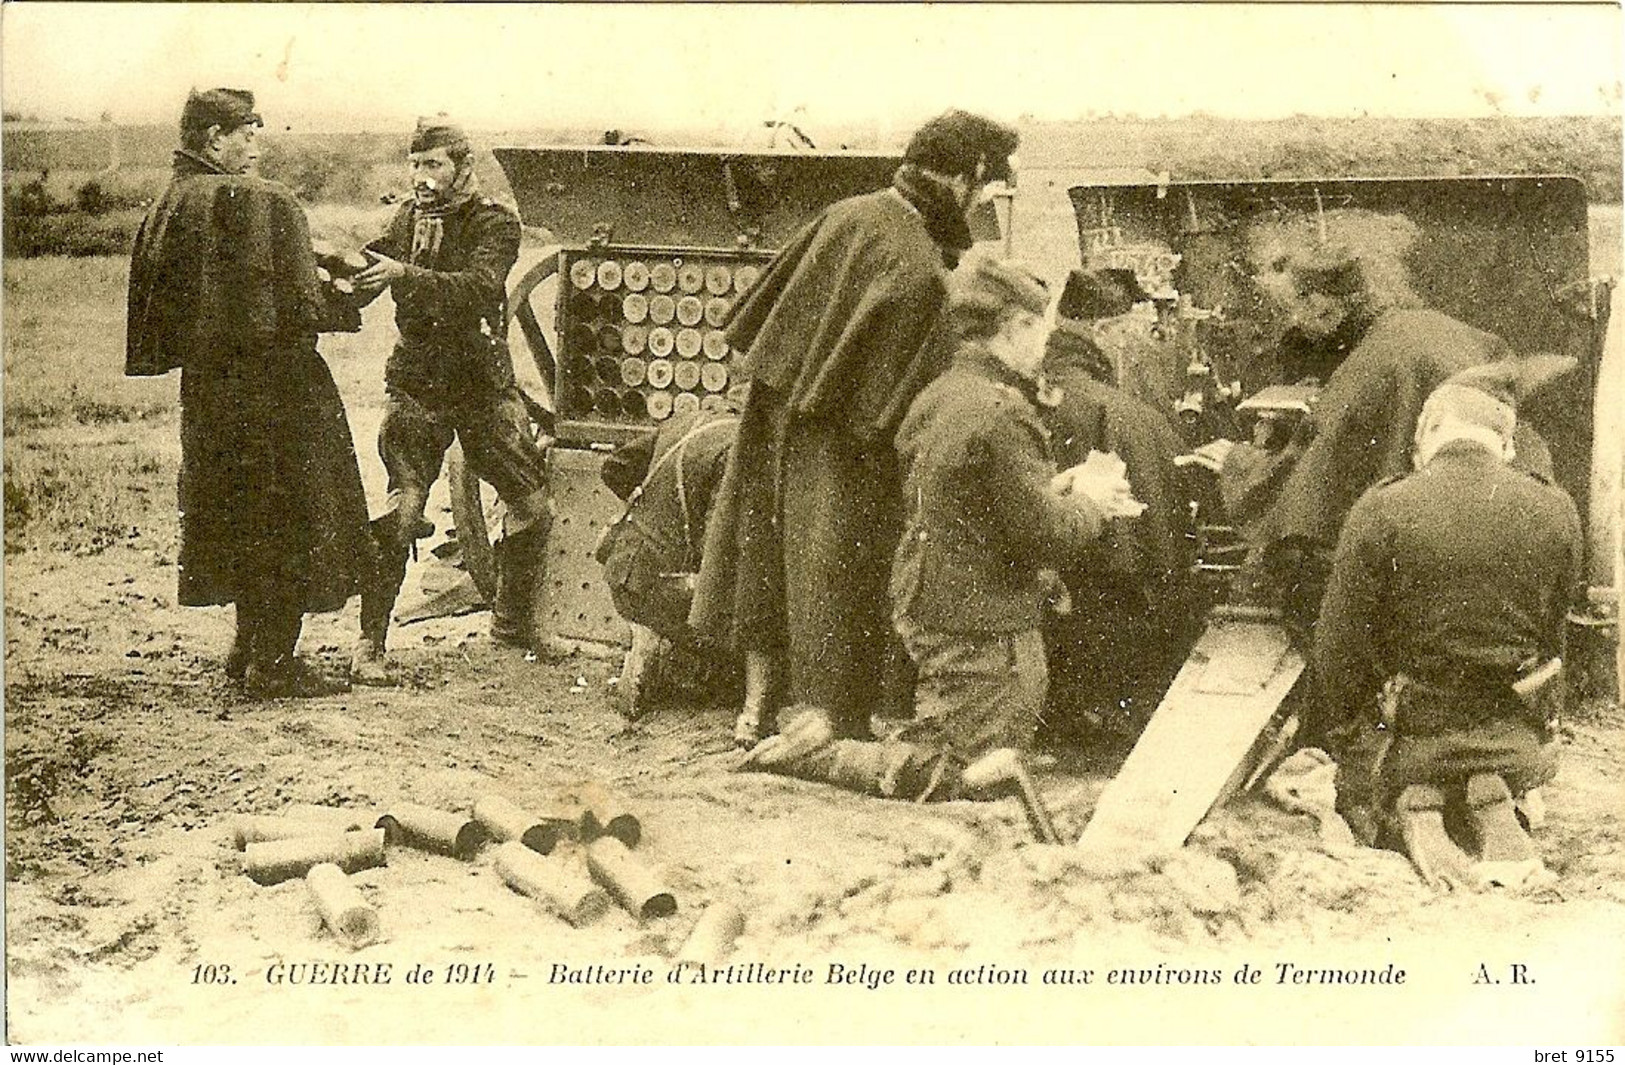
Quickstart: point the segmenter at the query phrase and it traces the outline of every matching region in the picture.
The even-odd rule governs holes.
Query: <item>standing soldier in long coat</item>
[[[890,188],[832,204],[789,243],[735,310],[727,333],[751,389],[703,558],[693,617],[696,630],[732,637],[739,651],[775,659],[786,686],[783,702],[806,702],[828,709],[840,736],[867,737],[871,712],[906,713],[913,700],[907,660],[890,624],[886,583],[902,523],[901,479],[892,440],[915,395],[947,366],[947,345],[929,342],[945,301],[945,276],[972,242],[967,217],[988,182],[1008,179],[1018,134],[1000,123],[952,110],[916,131]],[[738,735],[744,740],[771,730],[771,719],[749,720],[759,708],[748,707]]]
[[[140,226],[134,246],[129,287],[126,374],[153,375],[181,368],[181,426],[179,602],[188,607],[236,603],[236,636],[225,663],[226,674],[261,697],[312,696],[343,689],[294,657],[304,613],[339,610],[354,591],[368,556],[365,497],[342,401],[315,342],[329,312],[303,210],[287,187],[247,175],[259,153],[255,138],[261,123],[249,91],[216,89],[190,94],[181,116],[182,148],[175,153],[173,180]]]
[[[390,287],[395,304],[399,339],[385,367],[386,405],[377,448],[387,471],[389,496],[385,514],[371,523],[379,564],[363,590],[360,638],[352,662],[352,676],[362,683],[385,684],[392,680],[383,660],[389,624],[413,542],[433,530],[423,521],[427,496],[453,438],[459,440],[473,472],[495,487],[507,510],[503,538],[497,543],[498,585],[490,634],[497,641],[527,648],[535,644],[532,613],[551,521],[544,450],[531,433],[529,411],[518,388],[506,339],[506,279],[518,256],[521,230],[515,211],[479,193],[472,149],[465,132],[442,115],[420,120],[408,148],[414,194],[365,251],[374,261],[353,278],[358,293],[367,299]]]

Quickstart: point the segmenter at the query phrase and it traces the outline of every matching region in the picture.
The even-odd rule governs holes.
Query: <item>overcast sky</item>
[[[792,115],[805,126],[857,122],[903,127],[952,103],[1001,116],[1074,117],[1092,112],[1178,115],[1198,111],[1234,116],[1357,115],[1620,114],[1621,14],[1615,5],[1234,5],[1224,4],[779,6],[639,5],[148,5],[12,2],[3,12],[3,95],[7,111],[169,124],[187,87],[223,84],[254,88],[271,125],[299,128],[368,128],[444,108],[476,127],[733,125]]]

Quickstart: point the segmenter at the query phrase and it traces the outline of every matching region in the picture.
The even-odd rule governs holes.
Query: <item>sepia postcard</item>
[[[620,1044],[1503,1045],[1589,1065],[1625,1036],[1625,740],[1618,627],[1625,346],[1621,277],[1621,10],[1616,4],[4,4],[3,9],[5,1020],[8,1045],[139,1047]],[[1426,496],[1441,448],[1478,446],[1486,464],[1453,503]],[[1517,368],[1501,385],[1438,415],[1445,378],[1492,362]],[[1329,695],[1368,655],[1365,748]],[[1359,535],[1395,507],[1383,565],[1359,572]],[[1475,673],[1403,668],[1471,643]]]

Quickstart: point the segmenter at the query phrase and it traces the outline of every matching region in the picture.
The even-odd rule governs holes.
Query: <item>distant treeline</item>
[[[1621,202],[1621,121],[1606,117],[1437,119],[1299,117],[1268,121],[1234,120],[1199,115],[1180,118],[1099,117],[1073,121],[1022,120],[1021,160],[1026,167],[1075,172],[1095,170],[1168,172],[1173,180],[1562,173],[1581,177],[1593,203]],[[4,128],[6,254],[117,254],[125,250],[141,207],[162,189],[177,137],[171,127],[7,123]],[[310,203],[375,204],[384,193],[404,190],[406,130],[360,133],[290,133],[267,131],[261,173],[287,183]],[[639,138],[655,145],[760,148],[772,143],[771,129],[622,130],[614,135]],[[809,131],[820,147],[900,151],[908,131],[852,127]],[[604,144],[606,130],[552,129],[474,132],[481,144]],[[493,194],[506,194],[505,180],[489,155],[481,155],[480,174]]]
[[[1026,164],[1050,169],[1143,168],[1181,178],[1224,179],[1351,176],[1450,176],[1464,174],[1566,173],[1582,177],[1594,202],[1621,201],[1621,120],[1616,117],[1430,119],[1298,117],[1268,121],[1227,119],[1199,115],[1177,118],[1098,117],[1071,121],[1022,120],[1022,159]],[[4,129],[4,166],[10,172],[53,170],[96,172],[114,167],[140,169],[167,167],[176,136],[170,127],[65,126],[43,127],[12,123]],[[394,163],[404,154],[407,132],[403,130],[365,133],[268,133],[266,140],[277,148],[265,164],[272,167],[355,170],[357,165]],[[771,133],[758,129],[618,130],[660,145],[766,145]],[[871,126],[808,130],[822,148],[901,149],[907,130],[881,133]],[[485,144],[603,143],[604,130],[557,128],[478,132]],[[337,188],[340,195],[362,191]]]

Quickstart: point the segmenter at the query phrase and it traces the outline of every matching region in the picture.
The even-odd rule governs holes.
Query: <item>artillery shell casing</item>
[[[606,290],[613,290],[620,287],[622,279],[622,271],[621,264],[617,261],[610,259],[599,263],[596,273],[596,278],[599,286]]]
[[[727,409],[727,403],[725,397],[715,394],[710,394],[701,398],[700,409],[707,413],[721,413]]]
[[[623,328],[621,333],[622,351],[628,355],[637,356],[641,355],[646,351],[649,331],[646,326],[634,324],[629,324]]]
[[[728,356],[728,345],[725,334],[719,330],[707,330],[702,339],[702,349],[706,357],[711,360],[720,362]]]
[[[753,265],[743,265],[736,268],[734,272],[734,286],[736,293],[743,294],[756,282],[760,275],[760,269]]]
[[[694,294],[699,292],[704,288],[705,280],[705,272],[702,265],[695,263],[685,263],[677,268],[677,286],[684,294]]]
[[[649,267],[643,262],[634,260],[626,263],[622,269],[622,284],[628,291],[639,292],[648,287],[650,279]]]
[[[656,295],[649,300],[648,307],[648,320],[655,325],[665,326],[672,322],[676,315],[676,303],[669,295]]]
[[[582,807],[582,839],[589,842],[605,835],[618,839],[629,848],[636,847],[641,838],[641,823],[623,797],[596,783],[586,783],[576,789],[576,796]]]
[[[475,819],[495,839],[503,842],[517,840],[532,850],[542,854],[549,854],[560,840],[572,834],[575,829],[574,820],[567,824],[555,819],[544,818],[524,810],[499,797],[487,796],[476,802],[473,813]]]
[[[672,407],[672,415],[677,416],[685,416],[697,413],[701,410],[700,397],[692,392],[681,392],[674,397]]]
[[[745,917],[738,907],[728,902],[713,902],[702,914],[675,957],[679,963],[713,966],[721,963],[733,952],[736,942],[745,931]]]
[[[305,876],[313,866],[330,862],[348,873],[385,864],[384,842],[385,832],[373,829],[253,843],[245,847],[244,870],[250,878],[263,885],[275,884],[288,879]]]
[[[620,328],[612,323],[604,323],[599,327],[596,338],[600,352],[606,354],[619,354],[622,347],[622,341]]]
[[[240,815],[233,820],[233,836],[236,849],[242,850],[251,843],[329,835],[364,827],[359,820],[351,825],[330,819],[323,820],[277,815]]]
[[[337,938],[354,950],[376,941],[379,934],[379,920],[375,909],[369,905],[339,866],[331,863],[323,863],[313,866],[304,878],[324,922]]]
[[[655,420],[659,421],[670,417],[673,411],[673,397],[669,392],[661,391],[656,391],[649,394],[644,401],[647,414]]]
[[[592,288],[597,281],[597,264],[590,260],[582,259],[572,263],[569,270],[569,277],[572,284],[576,289],[584,291]]]
[[[376,827],[386,830],[386,844],[398,844],[467,859],[474,855],[486,838],[486,831],[479,823],[468,817],[414,804],[402,803],[394,806],[377,821]]]
[[[678,331],[675,340],[675,347],[678,355],[684,359],[694,359],[700,355],[703,347],[703,341],[698,330],[690,328],[684,328]]]
[[[620,366],[622,383],[629,387],[635,388],[641,386],[646,379],[647,365],[644,360],[634,357],[629,357],[622,360]]]
[[[650,386],[657,388],[665,388],[671,384],[674,376],[674,368],[671,362],[662,357],[650,361],[646,368],[646,378]],[[651,352],[654,352],[653,343],[655,338],[651,334]]]
[[[698,296],[689,295],[683,297],[677,302],[675,310],[677,319],[680,325],[690,327],[698,325],[704,315],[704,304]]]
[[[705,271],[705,287],[707,291],[716,296],[720,296],[729,292],[733,283],[733,273],[726,264],[714,264]]]
[[[706,391],[714,393],[723,391],[726,387],[728,382],[728,371],[725,365],[718,363],[706,363],[701,370],[701,383]]]
[[[594,879],[605,886],[622,906],[641,920],[670,916],[677,911],[677,901],[672,891],[617,838],[606,836],[589,843],[587,851],[588,866]]]
[[[647,340],[649,354],[658,359],[664,359],[671,354],[675,343],[674,336],[671,330],[665,327],[657,327],[650,330]]]
[[[731,306],[729,301],[720,297],[713,297],[706,302],[704,313],[705,320],[709,325],[719,328],[724,324]]]
[[[669,262],[658,262],[651,265],[650,270],[650,287],[660,293],[670,292],[676,286],[677,272],[675,266]]]
[[[633,324],[642,323],[649,315],[649,299],[639,292],[633,292],[624,297],[621,304],[622,314],[626,321]]]
[[[560,859],[546,860],[517,841],[509,841],[496,848],[494,865],[499,874],[511,888],[535,900],[549,911],[576,928],[598,920],[608,909],[610,900],[605,891]]]
[[[698,363],[685,359],[674,364],[672,381],[679,390],[689,391],[698,387],[701,380],[701,369]]]

